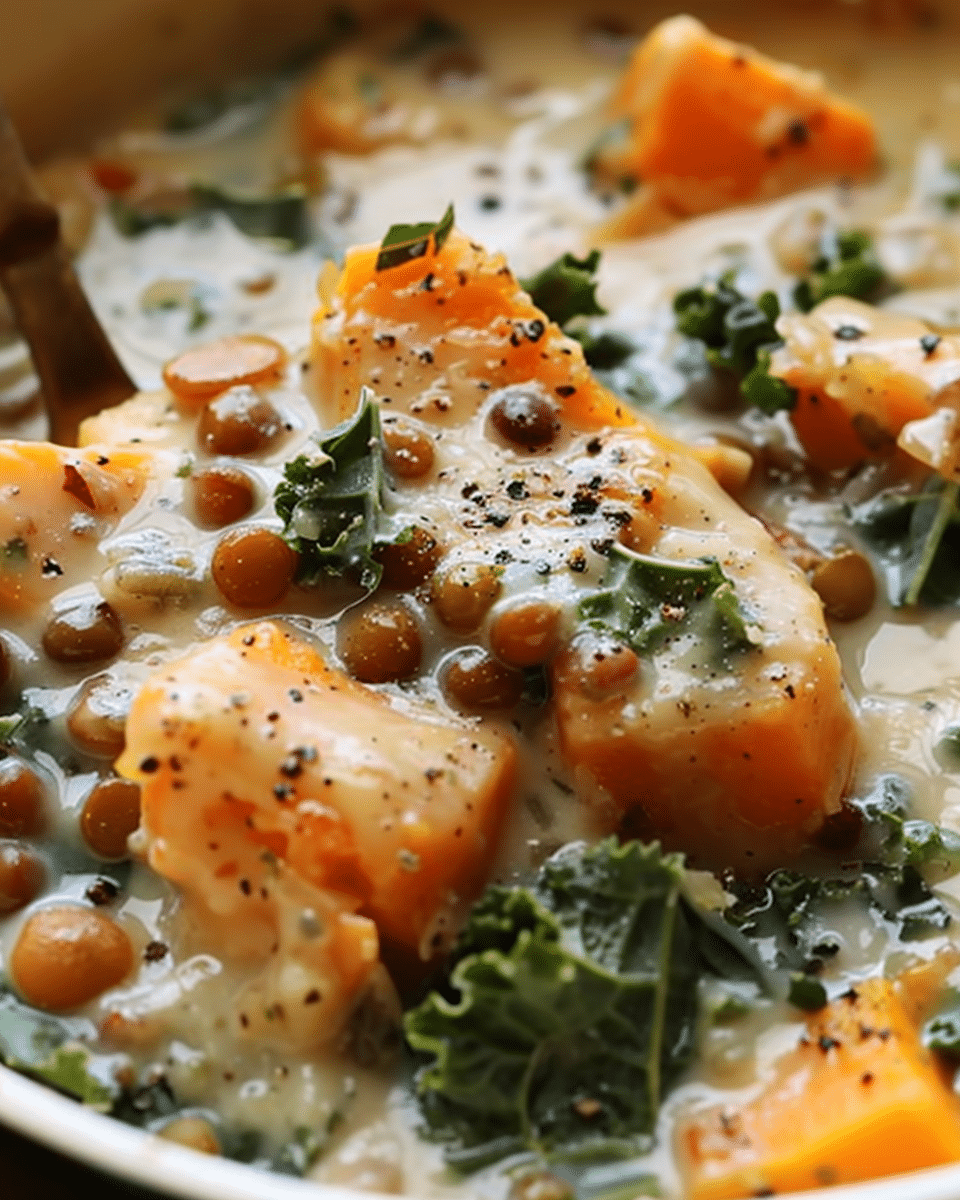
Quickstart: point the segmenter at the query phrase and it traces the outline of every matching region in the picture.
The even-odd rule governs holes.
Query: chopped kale
[[[960,486],[934,475],[919,492],[886,491],[850,510],[851,521],[879,556],[890,602],[896,606],[922,602],[935,605],[955,604],[960,601]]]
[[[860,906],[866,920],[878,929],[896,933],[903,940],[918,940],[947,928],[952,918],[944,903],[932,892],[928,880],[951,873],[960,865],[960,839],[949,830],[908,817],[908,792],[900,778],[889,775],[880,778],[869,795],[853,803],[861,824],[858,839],[842,863],[816,876],[789,869],[776,870],[761,885],[730,883],[736,901],[725,915],[750,939],[766,949],[771,967],[806,973],[836,954],[840,944],[832,930],[833,916],[852,902]]]
[[[601,256],[599,250],[594,249],[582,260],[567,252],[535,275],[520,282],[536,306],[561,328],[577,316],[605,315],[606,310],[599,305],[596,296],[596,273]]]
[[[287,249],[299,249],[311,242],[313,234],[306,191],[302,186],[289,186],[275,193],[261,194],[248,194],[230,191],[213,185],[196,183],[191,190],[198,212],[222,212],[243,233],[250,238],[268,240]]]
[[[391,58],[398,62],[408,62],[424,57],[438,50],[464,43],[466,39],[462,29],[433,13],[427,12],[403,38],[392,51]]]
[[[578,614],[594,626],[611,632],[640,655],[653,653],[667,640],[695,628],[700,635],[711,640],[721,654],[746,649],[757,642],[757,629],[744,610],[734,591],[732,584],[715,560],[677,561],[639,554],[619,544],[611,546],[603,588],[582,600]]]
[[[788,1000],[792,1005],[805,1011],[816,1011],[824,1007],[827,1002],[827,993],[823,983],[811,975],[801,972],[792,972],[790,976],[788,995]]]
[[[284,466],[284,477],[275,491],[274,502],[277,514],[285,522],[284,537],[300,556],[298,578],[302,583],[315,584],[324,576],[355,575],[362,587],[373,591],[378,585],[383,570],[372,555],[382,503],[383,475],[379,411],[370,394],[363,393],[356,415],[339,425],[319,441],[317,453],[300,456]]]
[[[95,1072],[92,1056],[86,1048],[73,1040],[69,1025],[54,1017],[40,1013],[17,1000],[8,993],[0,993],[0,1063],[42,1082],[96,1109],[109,1111],[120,1091],[107,1071]]]
[[[188,219],[198,220],[213,212],[223,213],[240,231],[250,238],[267,240],[286,249],[298,249],[310,243],[314,236],[306,191],[301,186],[290,186],[274,193],[244,193],[231,191],[213,184],[196,182],[188,189],[156,200],[148,199],[135,202],[112,196],[109,205],[109,213],[119,233],[124,237],[135,238],[154,229],[170,227]]]
[[[716,368],[730,372],[740,381],[740,391],[744,400],[770,415],[781,409],[791,410],[797,400],[795,390],[769,374],[770,353],[782,344],[775,327],[780,311],[779,301],[773,292],[764,292],[755,300],[750,300],[733,286],[734,272],[729,270],[714,285],[703,285],[680,292],[673,300],[677,331],[704,344],[708,362]]]
[[[693,1051],[699,980],[721,960],[726,971],[745,979],[761,980],[763,971],[752,952],[721,919],[711,920],[685,896],[682,859],[633,842],[620,846],[612,839],[590,848],[581,843],[568,845],[545,863],[529,887],[490,887],[475,907],[455,949],[451,982],[455,999],[433,993],[406,1017],[407,1036],[413,1048],[430,1058],[417,1075],[417,1091],[429,1134],[446,1144],[450,1163],[465,1171],[522,1150],[558,1157],[611,1157],[649,1147],[661,1100],[683,1072]]]
[[[439,253],[453,228],[455,220],[454,207],[450,204],[438,222],[423,222],[415,224],[396,224],[392,226],[382,240],[376,263],[376,271],[387,270],[424,256],[432,249],[433,254]]]
[[[794,301],[801,311],[806,312],[830,297],[845,296],[870,302],[874,302],[894,289],[892,283],[878,260],[871,236],[864,231],[848,231],[830,234],[824,241],[821,252],[811,265],[808,275],[796,284],[793,295]]]
[[[943,998],[937,1012],[925,1022],[921,1035],[924,1045],[955,1060],[960,1058],[960,993],[951,988]]]

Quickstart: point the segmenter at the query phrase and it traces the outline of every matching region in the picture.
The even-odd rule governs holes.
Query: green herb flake
[[[611,839],[594,846],[568,844],[544,865],[530,887],[490,887],[474,909],[455,950],[451,984],[458,998],[451,1000],[434,992],[405,1018],[409,1044],[430,1059],[417,1076],[418,1095],[429,1133],[447,1145],[448,1162],[466,1171],[519,1151],[599,1161],[649,1148],[661,1100],[681,1075],[693,1051],[700,979],[718,959],[743,978],[755,977],[757,964],[721,919],[716,926],[684,896],[682,858],[636,842],[619,845]]]
[[[196,212],[221,212],[247,237],[271,242],[286,250],[300,249],[311,242],[313,234],[306,189],[300,185],[291,185],[273,193],[247,193],[228,190],[211,184],[195,183],[191,190]]]
[[[531,278],[519,281],[536,306],[551,320],[563,327],[576,316],[605,316],[606,310],[599,305],[596,296],[596,273],[601,257],[600,250],[594,249],[582,260],[567,252]]]
[[[26,563],[29,559],[29,550],[27,542],[21,537],[17,536],[7,541],[3,547],[3,558],[10,564],[21,564]]]
[[[804,1011],[813,1012],[821,1009],[827,1004],[827,992],[822,982],[810,975],[800,972],[792,972],[789,979],[789,988],[787,998],[790,1004]]]
[[[357,413],[320,439],[315,455],[301,455],[284,466],[284,476],[274,494],[276,514],[285,522],[283,536],[300,557],[298,578],[301,583],[316,584],[325,576],[356,575],[361,586],[371,592],[378,586],[383,569],[372,556],[382,506],[383,474],[379,410],[370,393],[364,388]]]
[[[879,556],[889,600],[895,606],[923,603],[938,605],[954,604],[960,601],[960,486],[934,475],[919,492],[887,491],[850,510],[851,521]]]
[[[116,1085],[110,1086],[93,1073],[90,1051],[71,1041],[68,1027],[56,1018],[36,1012],[7,993],[0,995],[0,1061],[10,1068],[40,1081],[100,1111],[109,1111],[119,1091]]]
[[[438,222],[424,222],[416,224],[396,224],[390,227],[381,244],[376,263],[376,271],[387,270],[427,255],[431,250],[434,255],[439,253],[453,228],[455,220],[454,207],[450,204]]]
[[[703,636],[712,640],[722,653],[748,649],[759,641],[759,629],[743,608],[730,581],[715,560],[677,561],[639,554],[618,543],[610,548],[606,577],[602,589],[586,597],[579,606],[579,615],[593,626],[610,631],[640,655],[651,654],[668,640],[695,628]]]
[[[796,391],[769,373],[771,353],[783,344],[775,328],[781,307],[774,292],[764,292],[755,301],[745,297],[734,285],[735,271],[727,271],[715,284],[686,289],[674,298],[675,326],[678,332],[705,344],[707,362],[714,367],[730,373],[739,380],[740,393],[745,402],[770,415],[778,411],[792,409],[796,402]]]
[[[960,1058],[960,993],[951,988],[942,999],[938,1012],[925,1022],[921,1032],[921,1038],[924,1045],[930,1049],[954,1059]]]
[[[894,290],[893,283],[879,262],[871,236],[863,231],[847,231],[829,235],[824,241],[819,255],[811,265],[808,275],[794,287],[793,299],[800,311],[807,312],[826,299],[837,296],[845,296],[873,303]]]

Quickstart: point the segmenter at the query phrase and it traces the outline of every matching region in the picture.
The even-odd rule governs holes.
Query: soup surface
[[[142,391],[83,424],[78,449],[50,446],[26,351],[5,313],[0,353],[3,755],[0,761],[0,1059],[104,1111],[196,1149],[367,1191],[433,1196],[763,1196],[960,1160],[960,1112],[951,1081],[960,1045],[954,912],[960,854],[960,748],[957,399],[960,382],[960,89],[951,16],[910,5],[825,5],[751,15],[716,4],[690,18],[562,3],[550,10],[332,12],[292,66],[153,105],[87,150],[39,168],[102,323]]]

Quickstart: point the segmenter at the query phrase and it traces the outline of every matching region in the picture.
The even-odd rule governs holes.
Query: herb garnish
[[[774,325],[781,312],[776,294],[767,290],[754,301],[746,297],[734,286],[735,271],[727,271],[712,285],[702,285],[678,293],[673,302],[677,332],[704,343],[708,362],[716,368],[730,372],[740,381],[740,391],[744,400],[769,415],[795,407],[797,392],[787,384],[769,374],[770,353],[783,344]]]
[[[598,302],[596,296],[596,273],[601,257],[600,250],[594,249],[582,260],[567,252],[535,275],[519,282],[537,307],[562,328],[576,316],[602,316],[607,312]]]
[[[639,654],[651,654],[668,639],[686,631],[696,622],[698,634],[714,641],[723,653],[749,648],[757,642],[757,628],[744,611],[730,581],[715,560],[679,561],[639,554],[616,542],[610,549],[604,587],[581,601],[578,614],[592,625],[612,632]]]
[[[892,283],[880,263],[870,235],[862,230],[827,234],[822,244],[821,252],[811,265],[808,275],[796,284],[793,294],[794,302],[801,311],[806,312],[830,297],[845,296],[872,302],[892,290]]]
[[[886,491],[850,510],[851,521],[879,554],[890,602],[897,606],[919,603],[950,604],[960,601],[960,485],[934,474],[919,493]]]
[[[100,1111],[109,1111],[120,1090],[110,1079],[108,1071],[102,1079],[92,1071],[92,1056],[86,1048],[71,1039],[70,1026],[56,1018],[40,1013],[21,1003],[8,993],[0,993],[0,1063],[40,1081]]]
[[[434,255],[439,253],[453,228],[455,220],[454,207],[450,204],[439,221],[392,225],[382,240],[375,266],[377,271],[387,270],[427,255],[431,250]]]
[[[785,869],[774,871],[762,885],[728,884],[738,899],[724,915],[766,951],[768,966],[807,974],[822,967],[841,947],[831,932],[833,914],[855,901],[873,925],[906,940],[918,940],[947,928],[952,918],[943,902],[933,893],[924,876],[944,877],[960,865],[960,836],[924,820],[908,819],[908,792],[902,780],[892,775],[882,776],[868,796],[852,802],[853,812],[863,822],[855,844],[845,855],[843,863],[818,876]],[[791,983],[791,1000],[803,1008],[814,1000],[812,989]]]
[[[378,587],[383,567],[373,559],[372,550],[382,507],[383,473],[379,410],[370,392],[364,388],[356,415],[337,426],[319,441],[317,453],[301,455],[284,466],[284,477],[275,490],[274,501],[277,514],[285,523],[283,535],[300,556],[298,580],[315,585],[322,577],[356,573],[361,586],[370,591]]]
[[[474,909],[454,951],[453,1000],[433,993],[405,1018],[411,1046],[432,1058],[417,1074],[418,1095],[429,1132],[447,1145],[450,1164],[467,1171],[521,1150],[564,1157],[629,1154],[649,1147],[660,1102],[684,1069],[693,1052],[698,980],[706,973],[758,980],[763,970],[745,942],[715,914],[703,913],[685,894],[682,858],[633,841],[621,846],[613,838],[589,848],[581,843],[568,845],[546,862],[529,887],[490,887]]]

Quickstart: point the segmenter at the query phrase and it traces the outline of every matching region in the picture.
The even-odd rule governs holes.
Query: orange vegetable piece
[[[905,424],[928,417],[941,404],[951,403],[960,379],[960,337],[936,335],[921,321],[882,310],[853,299],[838,297],[826,300],[807,314],[787,314],[776,325],[786,344],[771,357],[770,372],[798,390],[798,400],[790,418],[811,461],[823,470],[846,468],[867,459],[891,454]]]
[[[678,1131],[678,1149],[686,1171],[688,1200],[732,1200],[871,1179],[960,1160],[960,1104],[934,1057],[925,1050],[895,982],[873,978],[810,1017],[801,1044],[779,1062],[773,1078],[755,1099],[737,1108],[719,1107],[695,1117]]]
[[[150,456],[139,449],[94,447],[76,450],[43,442],[0,442],[0,482],[5,500],[0,508],[0,615],[26,614],[67,587],[83,582],[107,565],[98,553],[97,543],[140,498],[150,473]]]
[[[501,387],[528,388],[538,404],[554,405],[558,441],[548,449],[555,467],[577,471],[594,451],[584,447],[569,460],[566,439],[607,428],[596,440],[597,498],[622,505],[627,515],[618,535],[634,551],[677,557],[715,556],[761,628],[763,645],[746,650],[730,667],[713,669],[698,656],[675,669],[625,653],[604,659],[599,646],[563,646],[553,664],[554,701],[561,751],[601,829],[614,830],[621,821],[695,857],[698,865],[731,867],[753,874],[786,862],[803,848],[845,794],[856,757],[856,731],[842,688],[839,658],[826,630],[820,601],[759,525],[715,486],[716,474],[736,488],[752,463],[711,448],[682,447],[604,389],[589,372],[581,348],[535,307],[504,261],[453,230],[441,250],[377,271],[378,246],[352,249],[338,278],[321,277],[322,306],[315,319],[311,376],[330,423],[352,413],[363,385],[378,397],[385,415],[404,412],[424,425],[462,427],[487,405],[486,436],[505,439],[510,454],[527,452],[522,441],[510,443],[508,418],[495,422],[492,398]],[[522,515],[543,532],[543,544],[574,533],[555,498],[564,496],[562,475],[544,505],[532,499]],[[484,534],[455,529],[448,550],[474,541],[481,559],[504,544],[505,534],[486,526]],[[453,476],[448,485],[459,504],[463,481]]]
[[[499,733],[399,712],[377,694],[327,665],[315,649],[274,623],[265,622],[212,641],[150,679],[136,697],[127,723],[127,744],[117,769],[142,785],[142,825],[150,840],[150,865],[196,897],[212,912],[242,911],[245,898],[255,901],[265,873],[264,848],[309,888],[340,896],[349,907],[374,921],[382,935],[429,956],[451,928],[452,908],[471,899],[484,884],[513,784],[514,750]],[[249,881],[249,897],[238,889],[237,879]]]
[[[483,401],[485,392],[537,380],[561,416],[581,430],[634,423],[634,416],[591,376],[580,347],[537,309],[500,254],[490,254],[454,229],[440,250],[387,269],[377,271],[378,244],[350,249],[338,281],[314,319],[313,358],[317,373],[317,395],[332,406],[324,415],[332,423],[353,413],[363,384],[381,396],[388,386],[390,412],[405,411],[420,419],[440,424],[458,424]],[[473,385],[469,390],[471,409],[466,411],[443,381],[449,370],[464,372]],[[389,385],[382,380],[389,369]],[[431,395],[432,388],[447,395]]]
[[[279,380],[287,363],[287,355],[284,347],[271,338],[253,333],[227,337],[190,349],[170,361],[164,368],[163,379],[169,389],[180,399],[186,401],[205,401],[234,386],[244,384],[251,385]]]
[[[645,185],[625,212],[616,217],[608,232],[618,237],[641,233],[667,221],[777,196],[818,183],[864,176],[873,170],[877,156],[872,120],[857,107],[828,93],[821,78],[714,35],[694,18],[680,15],[658,24],[638,47],[611,103],[611,118],[628,123],[626,138],[599,150],[595,169],[613,179],[631,178]]]

